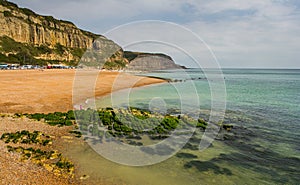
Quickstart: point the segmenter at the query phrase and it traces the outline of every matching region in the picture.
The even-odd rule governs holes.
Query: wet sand
[[[46,113],[58,111],[64,112],[73,109],[73,104],[76,104],[94,96],[100,96],[108,94],[112,92],[112,90],[118,90],[126,88],[137,87],[152,84],[165,82],[164,80],[152,78],[140,77],[118,72],[102,71],[100,73],[97,71],[83,71],[77,72],[76,79],[75,76],[76,70],[46,70],[42,71],[38,70],[11,70],[7,71],[0,71],[0,113]],[[76,96],[74,102],[72,100],[73,88],[73,84],[76,84],[76,93],[81,95]],[[86,89],[85,85],[91,82],[95,83],[94,89]],[[113,88],[113,84],[117,84],[117,86]],[[77,81],[74,83],[74,78]]]

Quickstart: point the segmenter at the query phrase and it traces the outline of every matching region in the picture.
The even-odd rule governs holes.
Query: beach
[[[17,102],[19,106],[13,106],[1,107],[2,111],[11,113],[0,114],[0,133],[20,131],[25,129],[31,131],[38,130],[55,137],[49,149],[58,151],[75,164],[75,178],[66,178],[58,176],[31,162],[20,162],[20,154],[7,151],[6,145],[15,145],[11,143],[7,144],[0,140],[0,147],[2,151],[0,155],[0,184],[48,184],[72,184],[143,184],[147,185],[158,184],[170,184],[174,185],[189,184],[193,185],[208,184],[242,184],[246,182],[250,184],[297,184],[299,180],[299,143],[300,139],[299,130],[299,104],[300,70],[252,69],[224,69],[223,71],[226,81],[227,100],[226,113],[223,124],[234,126],[228,130],[222,129],[209,148],[199,152],[199,144],[202,139],[202,128],[197,129],[186,145],[169,159],[154,165],[137,167],[124,165],[111,161],[93,150],[94,149],[81,138],[77,138],[68,131],[75,129],[75,125],[59,127],[46,124],[42,121],[34,121],[27,118],[14,115],[14,111],[30,112],[29,107],[36,107],[30,111],[52,112],[58,110],[68,109],[68,104],[62,99],[58,99],[61,94],[72,94],[68,96],[70,109],[72,105],[73,85],[76,81],[78,95],[75,102],[84,105],[92,95],[101,96],[111,92],[112,86],[116,90],[128,87],[150,84],[146,80],[154,80],[141,77],[133,77],[128,74],[107,71],[99,74],[95,83],[96,71],[81,71],[76,76],[74,70],[19,71],[20,75],[15,71],[0,71],[1,89],[7,88],[1,92],[1,103]],[[197,80],[204,75],[201,69],[188,69],[181,72],[173,71],[153,73],[149,75],[169,79],[182,79],[179,77],[192,77],[193,81],[183,78],[181,83],[164,83],[157,85],[151,85],[140,88],[133,88],[130,92],[130,106],[143,109],[151,108],[157,97],[165,101],[168,110],[182,110],[188,113],[187,110],[181,108],[181,101],[186,105],[191,106],[197,100],[201,102],[200,119],[208,120],[211,103],[211,92],[208,80]],[[21,84],[24,80],[32,79],[49,83],[55,80],[57,84],[51,84],[51,88],[32,86],[31,94],[34,98],[21,102],[10,97],[14,92],[3,84],[9,85],[8,76],[15,82],[10,89],[18,90],[15,86]],[[119,91],[113,94],[115,106],[124,105],[127,100],[126,91]],[[52,103],[48,110],[39,108],[37,95],[41,96],[47,102]],[[111,96],[103,96],[96,100],[97,105],[103,105],[110,104]],[[69,85],[70,90],[57,81],[67,74],[69,81],[65,79],[65,84]],[[131,140],[141,143],[146,147],[149,142],[148,138]],[[80,88],[86,85],[91,86],[96,83],[97,90]],[[19,89],[19,98],[26,97],[25,90]],[[47,100],[47,96],[56,96],[57,101]],[[23,88],[30,88],[30,82],[24,82]],[[72,74],[79,78],[75,80],[71,79]],[[198,90],[197,94],[193,93],[194,86]],[[38,74],[36,79],[30,73]],[[46,79],[41,73],[48,74]],[[14,80],[14,75],[19,79],[19,81]],[[193,110],[199,110],[194,105]]]
[[[58,111],[59,112],[64,112],[73,109],[72,95],[73,91],[73,86],[76,70],[62,70],[56,69],[54,70],[18,70],[0,71],[0,80],[1,78],[0,87],[0,113],[46,113]],[[92,92],[94,96],[102,96],[111,93],[114,82],[117,77],[119,86],[113,90],[118,90],[127,88],[143,86],[153,84],[165,82],[164,80],[152,78],[140,77],[118,72],[102,71],[98,74],[94,91]],[[84,80],[84,84],[86,80],[89,80],[94,77],[95,71],[81,71],[80,74]],[[91,92],[86,92],[82,91],[75,103],[83,102],[88,98],[90,98]]]
[[[25,162],[21,161],[19,153],[8,152],[6,146],[11,144],[6,144],[2,141],[0,141],[0,151],[1,149],[0,158],[0,184],[10,184],[14,185],[21,184],[56,184],[60,185],[67,184],[76,184],[74,179],[68,178],[59,177],[48,171],[44,168],[29,161]],[[68,135],[68,130],[70,130],[70,127],[53,127],[41,122],[30,120],[26,118],[15,118],[11,115],[1,115],[0,120],[0,136],[5,133],[13,133],[18,131],[27,130],[31,132],[37,130],[55,137],[55,140],[53,145],[45,149],[49,150],[57,147],[63,140],[63,136]],[[26,148],[33,147],[39,147],[36,145],[13,144],[16,146],[22,146]]]
[[[80,97],[76,97],[78,102],[73,102],[72,98],[74,79],[77,70],[62,70],[56,69],[54,70],[18,70],[0,71],[0,77],[1,81],[0,86],[0,111],[1,115],[0,120],[0,136],[4,133],[11,133],[24,130],[32,132],[36,130],[41,131],[54,137],[54,142],[49,149],[56,149],[61,147],[68,142],[72,142],[65,138],[70,138],[77,139],[68,132],[75,126],[63,127],[56,127],[50,126],[42,122],[34,121],[24,117],[18,118],[14,117],[13,113],[39,113],[64,112],[73,109],[73,103],[78,103],[83,102],[92,95],[97,96],[102,96],[111,93],[113,85],[117,79],[119,85],[112,90],[118,90],[128,88],[136,87],[165,82],[164,80],[152,78],[140,77],[118,72],[102,71],[97,76],[95,85],[95,89],[89,92],[80,92]],[[30,162],[20,162],[20,155],[16,153],[8,152],[6,148],[7,144],[0,140],[0,147],[1,151],[0,156],[0,184],[76,184],[81,183],[75,173],[75,179],[59,177],[48,171],[44,168]],[[88,80],[95,77],[95,71],[81,71],[79,79]],[[28,145],[23,147],[36,147]],[[76,168],[76,161],[74,161]]]

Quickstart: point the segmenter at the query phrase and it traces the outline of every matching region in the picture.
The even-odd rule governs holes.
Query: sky
[[[118,26],[135,21],[152,20],[167,21],[188,29],[201,40],[184,40],[182,36],[177,37],[175,33],[171,33],[182,45],[192,55],[212,55],[211,58],[215,58],[218,64],[224,68],[300,68],[300,1],[296,0],[184,0],[76,0],[10,0],[20,6],[28,8],[39,14],[46,15],[51,15],[58,19],[68,20],[76,24],[79,28],[100,34],[104,34]],[[146,51],[162,49],[163,52],[172,56],[174,48],[168,51],[167,47],[156,43],[148,47],[139,44],[140,49]],[[143,32],[145,36],[149,29],[163,29],[158,25],[153,24],[153,27],[138,32],[132,29],[132,35],[128,32],[124,31],[122,36],[134,40],[134,36]],[[184,58],[175,57],[178,64],[189,65]],[[168,37],[168,34],[157,34],[157,39]],[[204,42],[202,49],[198,47],[199,43],[193,42]],[[122,43],[122,41],[114,40],[118,38],[112,37],[115,42]],[[203,52],[202,51],[205,46],[207,51]],[[128,49],[137,49],[136,46]],[[128,47],[121,44],[122,47]],[[167,30],[168,33],[173,31]],[[205,56],[202,60],[206,60]]]

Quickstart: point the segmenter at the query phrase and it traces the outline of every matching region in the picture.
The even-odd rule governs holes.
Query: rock
[[[91,176],[87,175],[84,175],[80,177],[80,180],[85,180],[89,178]]]
[[[53,165],[49,164],[43,164],[44,168],[50,172],[52,172],[54,168],[53,169]]]

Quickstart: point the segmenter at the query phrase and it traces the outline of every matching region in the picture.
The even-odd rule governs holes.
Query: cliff
[[[127,70],[134,71],[150,71],[161,70],[174,69],[178,69],[183,68],[175,63],[172,59],[172,58],[166,55],[162,54],[155,54],[143,53],[145,54],[140,54],[135,58],[130,61],[126,68]]]
[[[57,43],[65,47],[76,48],[88,48],[92,44],[94,40],[100,36],[95,34],[78,29],[73,23],[67,21],[59,20],[54,19],[52,16],[41,16],[36,14],[30,10],[25,8],[20,8],[16,5],[12,3],[5,1],[0,1],[0,37],[5,35],[11,38],[18,42],[25,43],[31,43],[35,45],[46,45],[53,49]]]
[[[39,64],[43,65],[51,63],[66,63],[70,65],[75,65],[77,64],[87,48],[92,47],[93,42],[97,39],[97,42],[101,43],[101,48],[111,47],[118,48],[118,57],[111,58],[110,62],[114,62],[114,59],[121,60],[122,64],[127,62],[122,60],[122,51],[121,47],[116,44],[112,41],[100,35],[95,34],[79,29],[72,23],[68,21],[58,20],[50,16],[41,16],[26,8],[20,8],[15,4],[1,0],[0,3],[0,62],[10,63],[33,64]]]
[[[26,8],[19,8],[16,4],[6,1],[0,0],[0,63],[14,63],[23,64],[44,65],[58,63],[63,63],[76,66],[81,59],[82,66],[86,66],[109,69],[119,69],[140,70],[144,67],[151,70],[160,69],[174,68],[178,67],[169,56],[162,54],[154,54],[126,51],[125,53],[122,48],[112,41],[103,36],[99,35],[79,29],[71,22],[62,20],[58,20],[50,16],[41,16]]]

